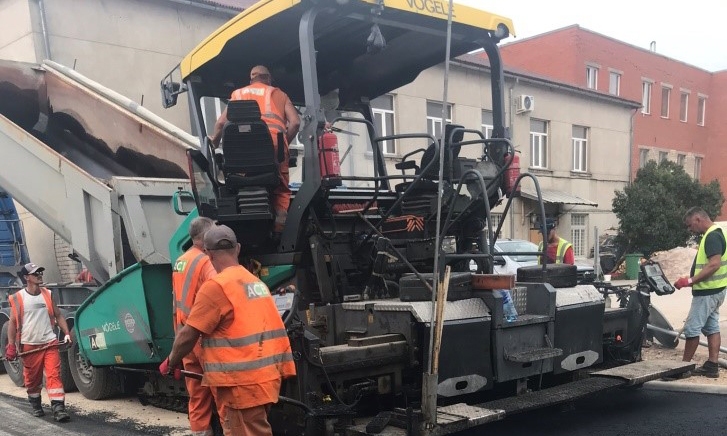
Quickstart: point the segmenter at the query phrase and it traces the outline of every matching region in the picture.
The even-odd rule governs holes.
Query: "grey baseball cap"
[[[217,250],[230,249],[236,247],[237,243],[236,235],[231,228],[225,225],[212,226],[205,234],[204,239],[204,247],[208,250]]]

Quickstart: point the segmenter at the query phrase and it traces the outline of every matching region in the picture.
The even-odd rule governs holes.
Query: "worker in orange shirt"
[[[273,207],[275,214],[274,233],[281,234],[287,217],[287,213],[290,203],[291,192],[289,188],[289,154],[288,145],[295,138],[300,126],[300,118],[296,109],[287,95],[279,88],[271,86],[272,78],[270,71],[264,66],[259,65],[251,69],[250,76],[250,85],[236,90],[231,95],[230,100],[253,100],[257,102],[260,108],[262,120],[266,122],[272,136],[276,156],[278,156],[278,133],[284,133],[284,158],[279,163],[281,183],[273,192]],[[226,108],[217,120],[211,140],[215,146],[219,146],[224,126],[228,121]]]
[[[240,246],[234,233],[228,226],[213,226],[204,236],[204,246],[218,274],[203,284],[198,292],[185,326],[177,334],[170,355],[158,368],[163,375],[170,375],[202,336],[203,384],[211,387],[216,403],[222,410],[224,432],[226,436],[236,435],[257,436],[272,435],[272,430],[267,418],[271,405],[278,401],[282,380],[296,374],[291,348],[285,327],[266,285],[239,263]]]
[[[197,292],[203,283],[217,274],[204,249],[204,235],[215,224],[211,219],[204,217],[198,217],[191,221],[188,231],[193,245],[175,261],[172,276],[174,297],[175,319],[174,328],[177,333],[185,324],[196,297]],[[202,385],[200,380],[188,377],[185,382],[189,396],[188,413],[191,431],[193,436],[212,436],[213,432],[211,423],[214,404],[210,389]],[[185,370],[197,373],[203,373],[201,361],[201,345],[198,340],[191,352],[181,359]]]
[[[55,326],[59,326],[64,336],[64,343],[71,343],[71,338],[68,326],[62,314],[53,300],[50,291],[42,285],[44,268],[31,263],[24,265],[19,274],[26,283],[26,287],[9,296],[11,315],[8,328],[8,344],[5,351],[5,358],[11,361],[18,357],[18,349],[26,355],[22,356],[24,381],[33,415],[40,418],[45,414],[41,402],[41,391],[45,372],[45,385],[51,404],[54,420],[58,422],[65,422],[71,419],[65,408],[65,395],[61,377],[61,365],[58,339],[54,330]]]

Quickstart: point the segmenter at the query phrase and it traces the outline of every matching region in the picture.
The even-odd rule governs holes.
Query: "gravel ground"
[[[645,360],[655,360],[659,359],[681,361],[684,349],[684,341],[680,340],[678,346],[672,349],[660,345],[656,340],[651,347],[642,349],[642,358]],[[694,376],[684,379],[677,380],[679,383],[700,384],[718,386],[727,386],[727,369],[721,368],[719,378],[715,379],[701,376]],[[704,363],[708,356],[706,347],[699,346],[692,361],[698,366]]]
[[[101,401],[89,400],[84,397],[78,392],[66,393],[66,403],[72,416],[77,415],[82,415],[101,422],[119,423],[151,435],[185,436],[189,434],[188,420],[185,414],[165,410],[149,406],[142,406],[136,397],[119,397]],[[15,386],[7,375],[0,375],[0,393],[23,399],[28,398],[25,389]],[[44,406],[49,410],[49,402],[45,390],[42,391]],[[69,423],[69,427],[73,425]]]

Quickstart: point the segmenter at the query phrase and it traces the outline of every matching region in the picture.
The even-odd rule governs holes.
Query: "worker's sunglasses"
[[[42,277],[43,276],[43,272],[37,272],[30,274],[30,275],[38,277]]]

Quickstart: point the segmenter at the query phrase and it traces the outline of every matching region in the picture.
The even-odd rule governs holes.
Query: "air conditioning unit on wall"
[[[520,114],[521,113],[531,112],[534,108],[534,97],[529,95],[519,95],[516,100],[516,113]]]

